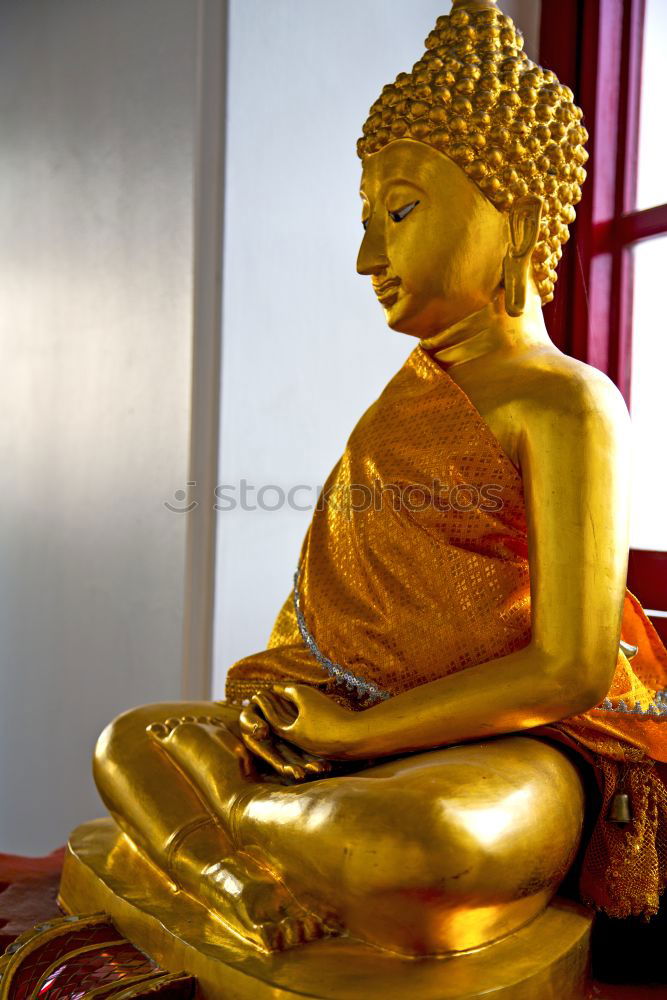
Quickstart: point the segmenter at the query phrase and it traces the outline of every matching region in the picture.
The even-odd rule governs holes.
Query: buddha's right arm
[[[589,370],[578,378],[554,379],[533,393],[534,400],[523,405],[520,455],[527,509],[532,612],[532,638],[529,645],[517,652],[412,689],[363,712],[319,719],[325,711],[318,699],[307,699],[296,721],[283,729],[286,738],[314,753],[352,759],[360,759],[429,748],[525,730],[584,712],[600,702],[607,694],[616,666],[627,571],[628,535],[629,424],[626,407],[616,389],[602,376]]]

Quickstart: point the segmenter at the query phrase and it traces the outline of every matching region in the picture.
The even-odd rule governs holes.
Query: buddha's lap
[[[390,800],[402,788],[411,788],[413,795],[425,804],[432,804],[435,795],[450,810],[462,813],[483,809],[502,808],[513,814],[516,824],[530,802],[530,824],[542,813],[558,812],[562,802],[567,803],[567,811],[579,815],[578,803],[582,796],[580,774],[561,749],[543,740],[526,735],[513,735],[484,741],[409,754],[378,763],[364,763],[350,773],[318,779],[303,785],[277,785],[273,782],[256,781],[260,795],[264,789],[271,796],[283,794],[313,797],[357,798],[362,789],[375,804],[382,796]],[[239,708],[222,702],[167,702],[147,705],[130,710],[114,720],[102,736],[118,746],[137,748],[137,742],[150,740],[147,727],[170,720],[217,720],[234,725],[238,720]],[[137,763],[134,753],[128,758]]]
[[[301,864],[301,857],[326,853],[332,873],[339,865],[357,867],[361,874],[377,863],[379,843],[385,868],[401,872],[401,879],[419,882],[444,864],[465,874],[454,887],[464,892],[467,883],[482,884],[492,876],[495,890],[510,889],[520,880],[554,882],[564,875],[578,844],[583,814],[583,794],[580,776],[571,761],[559,748],[530,736],[510,736],[483,742],[438,749],[360,767],[353,772],[293,785],[277,784],[273,781],[237,779],[245,794],[245,833],[259,844],[265,837],[274,858],[284,853],[288,868]],[[110,773],[141,767],[141,745],[150,739],[146,726],[172,719],[214,717],[234,724],[239,708],[217,702],[149,704],[125,714],[113,723],[106,738]],[[346,848],[351,842],[360,845],[352,857]]]

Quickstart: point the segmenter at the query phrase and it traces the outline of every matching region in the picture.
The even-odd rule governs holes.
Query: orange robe
[[[343,455],[327,481],[304,542],[293,592],[276,621],[267,650],[235,663],[228,676],[227,699],[238,704],[259,689],[278,681],[314,684],[352,709],[361,709],[422,684],[504,656],[529,644],[531,636],[530,578],[525,507],[521,475],[465,393],[421,347],[417,348],[355,427]],[[602,791],[602,805],[583,858],[581,888],[583,899],[616,916],[655,913],[667,878],[667,792],[654,763],[667,763],[667,701],[663,709],[660,693],[667,688],[667,653],[635,598],[626,594],[621,638],[640,649],[630,663],[621,651],[608,699],[591,711],[535,731],[571,745],[593,765]],[[634,821],[623,828],[607,820],[611,799],[619,791],[629,794]],[[484,692],[480,690],[480,713],[484,710]]]

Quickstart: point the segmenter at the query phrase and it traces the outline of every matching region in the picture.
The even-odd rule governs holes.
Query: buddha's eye
[[[417,200],[396,211],[389,211],[389,214],[393,221],[397,223],[402,222],[412,211],[416,206],[420,204],[419,200]]]
[[[362,219],[362,224],[364,231],[366,231],[368,227],[370,219]]]

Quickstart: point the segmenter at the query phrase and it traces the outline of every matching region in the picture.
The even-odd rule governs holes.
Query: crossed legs
[[[288,784],[256,773],[238,738],[238,709],[211,703],[151,705],[123,715],[102,733],[95,757],[95,776],[101,795],[122,829],[177,885],[201,900],[234,930],[265,948],[280,948],[306,941],[343,926],[354,936],[406,954],[436,954],[475,947],[507,934],[529,921],[545,907],[567,871],[577,850],[583,815],[583,791],[578,773],[563,752],[538,740],[520,736],[432,751],[300,784]]]

